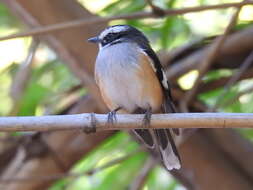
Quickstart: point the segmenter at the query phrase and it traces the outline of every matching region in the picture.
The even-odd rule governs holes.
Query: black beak
[[[88,41],[88,42],[95,43],[99,43],[100,41],[101,40],[97,37],[91,37],[93,38],[89,38]]]

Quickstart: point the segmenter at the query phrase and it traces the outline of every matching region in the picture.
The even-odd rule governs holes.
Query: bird
[[[170,86],[158,57],[151,47],[148,39],[141,31],[134,27],[129,25],[114,25],[106,28],[96,36],[88,39],[89,42],[98,44],[99,49],[95,64],[95,80],[99,88],[102,98],[110,111],[108,114],[108,122],[111,123],[115,122],[117,112],[121,113],[144,114],[143,125],[150,126],[151,117],[153,113],[175,113],[175,108],[171,94]],[[134,132],[144,143],[149,148],[159,150],[161,158],[167,170],[181,169],[181,160],[173,138],[178,133],[178,129],[135,129]]]

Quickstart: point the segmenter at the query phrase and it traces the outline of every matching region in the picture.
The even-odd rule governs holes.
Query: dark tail
[[[177,129],[173,129],[170,132],[170,129],[156,129],[154,130],[140,129],[133,130],[139,138],[150,148],[154,148],[156,147],[158,148],[165,166],[168,170],[176,169],[180,169],[181,167],[181,161],[180,156],[178,152],[172,135],[171,132],[172,131],[174,134],[179,135],[179,130]],[[175,107],[173,103],[172,98],[170,94],[170,91],[168,89],[166,96],[163,106],[163,112],[166,113],[175,113],[176,111]],[[150,133],[154,133],[153,135]]]
[[[154,148],[156,144],[156,146],[161,154],[162,159],[165,166],[168,170],[176,169],[180,169],[181,165],[181,163],[180,165],[181,160],[175,145],[173,138],[169,129],[158,129],[154,130],[140,129],[136,129],[138,130],[134,130],[134,131],[139,138],[150,148]],[[154,135],[151,134],[152,131],[154,131]],[[155,139],[152,138],[154,137]]]
[[[155,143],[153,139],[152,135],[149,130],[145,129],[135,129],[134,131],[138,138],[139,138],[144,142],[147,147],[148,145],[148,147],[153,149],[155,147]]]
[[[169,129],[156,129],[158,130],[154,130],[157,141],[158,147],[161,154],[162,159],[165,166],[168,170],[176,169],[180,169],[181,167],[181,161],[180,156],[175,145],[173,138]]]
[[[164,164],[168,170],[176,169],[180,169],[181,167],[181,161],[180,156],[177,150],[172,134],[179,135],[180,133],[179,129],[161,129],[155,130],[155,133],[158,140],[157,142]],[[176,109],[171,95],[170,89],[164,89],[165,101],[164,99],[163,108],[163,112],[166,113],[176,113]],[[169,82],[168,85],[169,87]]]

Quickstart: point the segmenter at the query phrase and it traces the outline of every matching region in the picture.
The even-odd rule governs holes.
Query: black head
[[[104,47],[104,46],[116,44],[124,42],[134,42],[138,44],[139,46],[144,47],[149,46],[149,42],[142,32],[135,28],[131,26],[127,25],[116,25],[108,27],[99,34],[99,36],[91,38],[88,40],[89,42],[98,43],[100,47]]]

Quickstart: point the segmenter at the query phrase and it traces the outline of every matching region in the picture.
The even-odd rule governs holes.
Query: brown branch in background
[[[209,129],[211,130],[203,130],[201,131],[207,140],[208,139],[214,143],[220,150],[224,151],[223,153],[227,158],[232,160],[233,162],[233,166],[239,168],[238,174],[239,172],[241,176],[245,176],[249,181],[253,182],[253,166],[252,168],[253,152],[252,141],[246,138],[238,132],[238,130],[227,129],[221,130],[215,130]],[[251,188],[253,187],[252,183]]]
[[[246,52],[251,52],[253,48],[253,39],[252,35],[253,31],[253,27],[248,27],[243,30],[234,33],[229,35],[227,39],[224,43],[220,50],[219,54],[215,58],[215,64],[212,64],[212,69],[219,68],[238,68],[240,64],[236,59],[240,57],[240,61],[244,61]],[[172,62],[164,56],[165,68],[169,65],[169,69],[166,69],[166,75],[169,80],[175,80],[186,73],[194,69],[198,69],[198,66],[205,57],[208,51],[209,46],[205,46],[198,50],[192,52],[186,56],[181,54],[180,59]],[[169,58],[169,56],[166,57]]]
[[[202,37],[195,40],[193,40],[181,45],[182,46],[176,47],[174,48],[169,51],[165,50],[160,50],[158,53],[159,58],[162,63],[164,68],[167,69],[169,65],[170,67],[171,66],[171,64],[176,61],[173,61],[180,57],[185,57],[185,52],[189,52],[191,49],[195,49],[196,46],[199,46],[199,44],[202,44],[205,39],[205,38]]]
[[[216,100],[216,101],[213,107],[208,110],[208,112],[213,112],[219,105],[221,101],[228,92],[233,85],[237,82],[246,70],[250,67],[253,62],[253,50],[243,63],[235,74],[231,77],[223,89],[222,93],[220,94]]]
[[[213,156],[211,155],[206,154],[205,149],[206,151],[206,147],[203,148],[203,151],[199,150],[195,151],[191,151],[197,146],[191,146],[193,147],[189,147],[190,153],[186,156],[185,156],[189,161],[188,156],[194,155],[193,153],[198,153],[202,154],[204,150],[205,155],[209,155],[206,157],[200,157],[202,158],[198,161],[204,160],[208,160],[208,156]],[[227,179],[234,179],[232,180],[228,180],[230,185],[232,181],[232,185],[229,186],[232,186],[237,183],[238,184],[240,184],[240,182],[244,182],[243,180],[237,179],[241,177],[240,173],[236,170],[239,174],[238,178],[229,178],[232,176],[228,175],[225,175],[230,177]],[[213,168],[217,169],[222,168],[222,172],[227,169],[222,167],[225,165],[223,162],[219,165],[218,166],[220,167],[215,168],[215,166],[217,163],[217,159],[213,159],[215,164],[211,166],[211,170]],[[196,182],[195,183],[199,185],[200,183],[202,186],[202,181],[198,181],[198,172],[194,173],[194,177],[197,176],[197,177],[193,179],[191,180]],[[216,174],[210,178],[212,184],[217,184],[213,178],[214,177],[216,180],[215,176],[217,176]],[[205,139],[204,137],[200,144],[199,138],[195,145],[203,144],[206,145],[202,142],[206,140]],[[215,154],[213,155],[218,155],[218,157],[220,156],[222,161],[224,160],[224,158],[221,151],[219,154]],[[219,171],[218,176],[218,179],[224,179],[222,175],[219,175],[220,173]],[[60,147],[59,152],[61,156],[63,151]],[[229,175],[235,171],[227,170],[228,172]],[[222,181],[222,185],[223,184],[227,185],[226,180]],[[192,173],[189,173],[185,174],[189,176],[193,176]],[[53,138],[52,143],[53,145],[55,141],[56,142],[55,138]],[[205,167],[210,165],[211,164],[204,164]],[[209,145],[208,150],[212,150],[210,148],[210,143],[208,145]],[[190,171],[196,171],[194,166],[193,169]],[[37,172],[32,171],[32,172],[29,173],[37,173]],[[191,144],[188,142],[184,144]],[[38,189],[36,188],[29,188],[32,189]],[[226,164],[228,162],[230,162],[226,160]],[[27,176],[29,176],[29,174],[28,172]],[[86,145],[84,141],[85,146],[86,148]],[[203,189],[207,189],[205,188],[200,188]],[[237,189],[241,189],[239,188],[234,188]],[[74,143],[70,143],[68,144],[72,144]],[[214,151],[210,151],[208,152],[212,152]],[[211,182],[207,180],[209,183]],[[75,140],[73,141],[77,142]],[[17,188],[15,189],[18,189],[18,186]],[[46,187],[42,188],[45,189],[45,188]],[[104,131],[103,134],[105,133]],[[95,143],[90,143],[93,144]],[[44,168],[44,163],[43,166]],[[207,170],[202,170],[205,171]],[[46,182],[41,182],[44,183]],[[28,188],[23,188],[26,189]],[[20,2],[22,2],[21,0]],[[24,0],[23,2],[25,2]],[[62,135],[61,133],[60,135]],[[75,139],[77,138],[73,138]],[[69,157],[68,155],[67,157]],[[31,171],[30,169],[29,171]],[[17,184],[19,185],[21,184]],[[243,189],[245,189],[244,187]],[[205,159],[202,159],[203,158]],[[28,166],[29,168],[29,165]],[[198,165],[197,166],[198,168]],[[19,187],[20,188],[20,186]]]
[[[89,33],[93,30],[87,29],[82,29],[81,31],[76,27],[75,30],[67,31],[61,31],[64,33],[58,34],[54,33],[51,35],[42,36],[44,37],[40,40],[44,40],[58,55],[61,60],[64,60],[64,62],[73,73],[81,82],[82,86],[86,88],[87,90],[92,96],[97,105],[101,111],[101,112],[105,112],[107,110],[102,100],[95,82],[93,75],[93,65],[95,54],[94,48],[88,47],[90,48],[85,47],[85,39],[89,38]],[[49,5],[50,3],[38,0],[38,3],[28,3],[24,2],[3,0],[13,11],[16,14],[20,17],[32,28],[43,27],[42,25],[48,25],[53,22],[54,23],[58,23],[71,20],[75,18],[86,18],[88,21],[88,18],[94,18],[90,13],[83,11],[83,9],[75,0],[73,3],[63,0],[62,5],[63,6],[55,5],[61,2],[55,1],[53,5]],[[37,11],[33,12],[30,8],[33,7],[36,11],[36,6],[39,7],[42,6],[47,5],[50,10],[50,14],[43,15],[37,7]],[[62,13],[59,10],[63,8],[69,9],[71,13]],[[105,24],[95,25],[95,29],[96,28]],[[72,5],[74,4],[75,9],[71,10]],[[91,51],[92,53],[86,54],[82,52],[88,52]],[[46,22],[42,21],[43,19],[47,20]],[[81,40],[75,40],[80,37]],[[75,8],[79,6],[79,8]],[[37,15],[38,17],[34,16]]]
[[[48,131],[71,130],[82,130],[87,133],[98,131],[111,130],[142,129],[151,128],[157,129],[162,128],[253,128],[253,113],[181,113],[159,114],[153,114],[150,122],[150,126],[143,126],[143,114],[118,114],[116,120],[112,125],[108,124],[108,115],[104,114],[84,113],[85,114],[63,115],[39,116],[11,117],[0,117],[0,132],[27,131]]]
[[[19,171],[22,166],[22,165],[24,162],[26,157],[26,153],[24,148],[23,147],[18,149],[14,158],[14,159],[11,160],[11,162],[5,170],[0,177],[0,179],[3,178],[3,179],[7,177],[8,176],[13,176]],[[6,181],[7,185],[12,182],[10,181]],[[3,184],[0,184],[0,188],[1,186]]]
[[[238,16],[241,10],[242,6],[241,6],[237,8],[237,9],[231,18],[231,19],[223,34],[224,35],[219,36],[213,43],[214,44],[210,45],[209,49],[206,56],[201,64],[200,64],[198,69],[199,73],[198,77],[195,82],[194,85],[190,91],[185,94],[185,96],[180,103],[180,110],[183,112],[188,112],[188,105],[191,100],[195,97],[196,93],[201,82],[202,78],[206,73],[209,69],[209,68],[212,63],[214,59],[217,55],[224,42],[225,41],[227,36],[235,24]]]
[[[134,181],[133,181],[128,189],[129,190],[139,190],[143,189],[143,187],[150,172],[155,166],[157,163],[157,162],[154,158],[150,157],[149,157],[147,161],[144,164],[144,165],[140,171],[137,177],[135,177]]]
[[[73,57],[67,49],[63,47],[63,45],[58,41],[51,38],[51,41],[54,41],[54,46],[57,46],[58,50],[58,52],[61,52],[61,54],[64,54],[64,58],[67,62],[70,69],[81,82],[81,83],[84,87],[88,89],[89,92],[97,103],[97,107],[98,106],[100,110],[106,110],[106,108],[104,104],[99,95],[99,91],[97,86],[95,85],[95,81],[93,75],[85,69],[78,66],[79,65],[76,61],[76,57]]]
[[[10,89],[10,95],[13,101],[13,105],[9,115],[17,115],[18,110],[19,110],[21,98],[22,98],[24,91],[28,84],[29,80],[31,76],[32,65],[34,60],[34,57],[38,48],[39,44],[39,41],[35,39],[33,39],[29,49],[28,54],[24,62],[20,65],[16,74],[12,82]]]
[[[30,36],[34,36],[49,33],[61,30],[66,29],[83,26],[92,24],[105,23],[109,21],[115,20],[126,19],[124,20],[138,19],[153,18],[157,17],[157,14],[152,11],[153,12],[138,12],[130,14],[114,16],[99,18],[92,18],[73,21],[56,24],[43,27],[39,27],[28,31],[10,35],[2,37],[0,37],[0,41],[5,40],[16,38]],[[239,7],[250,4],[253,4],[253,0],[245,0],[247,1],[232,3],[227,3],[215,5],[205,5],[185,8],[169,10],[164,10],[164,16],[172,16],[190,13],[204,11],[210,10],[223,9],[233,7]]]
[[[54,175],[36,176],[37,175],[26,177],[19,177],[7,178],[1,177],[0,179],[0,183],[27,183],[35,181],[45,181],[56,180],[64,178],[78,178],[87,175],[93,175],[98,172],[102,171],[106,169],[121,163],[122,162],[137,154],[138,153],[140,153],[140,149],[138,149],[126,155],[112,160],[98,167],[90,169],[87,171],[80,173],[69,173],[71,172],[55,174]]]
[[[67,168],[64,163],[60,154],[59,153],[58,154],[56,150],[47,143],[45,139],[44,140],[42,135],[41,134],[40,140],[41,144],[42,142],[44,147],[45,146],[49,153],[51,157],[51,158],[55,163],[55,164],[60,170],[65,171],[67,170]]]

